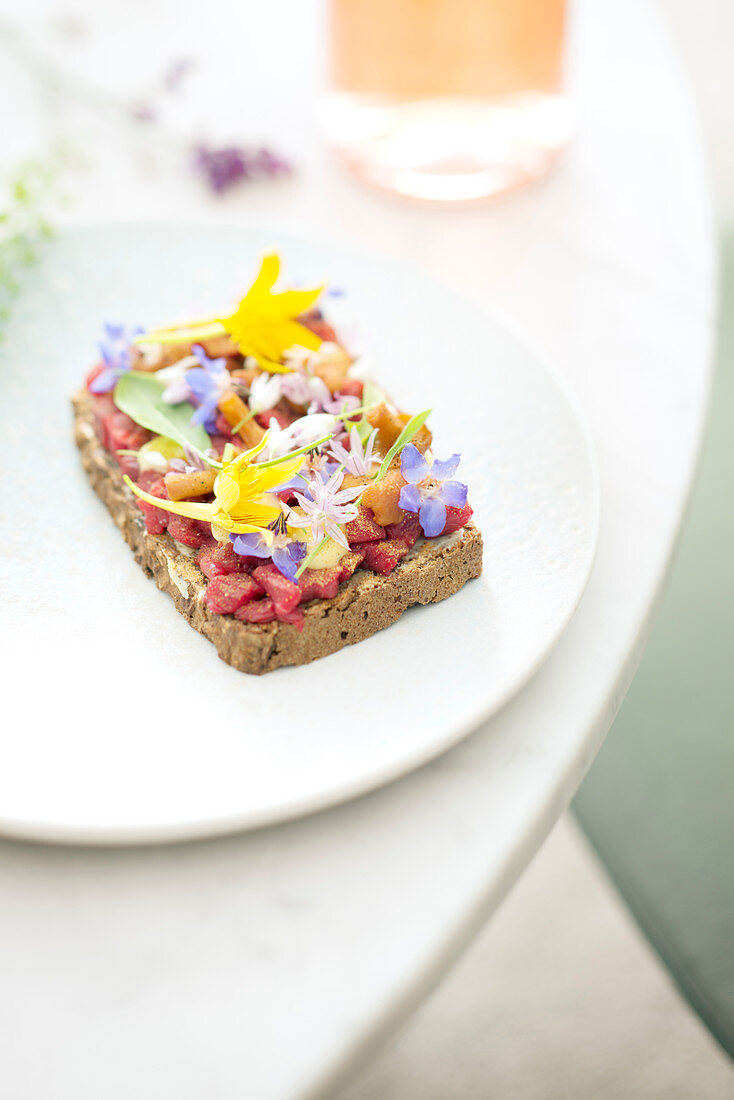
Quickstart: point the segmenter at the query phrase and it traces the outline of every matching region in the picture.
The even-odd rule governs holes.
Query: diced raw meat
[[[190,547],[199,549],[207,544],[207,536],[200,528],[196,520],[169,512],[167,528],[170,535],[179,542]]]
[[[213,559],[216,564],[223,572],[228,573],[242,572],[247,567],[247,563],[260,560],[237,554],[231,539],[218,544],[216,548],[212,551]]]
[[[454,532],[467,524],[473,515],[473,510],[468,503],[461,509],[449,506],[447,506],[447,519],[446,524],[442,533],[447,534]]]
[[[341,583],[349,578],[362,563],[364,559],[365,555],[364,549],[359,549],[343,556],[340,560],[337,567],[339,570],[339,582]]]
[[[377,542],[364,544],[363,548],[365,552],[363,566],[383,575],[387,575],[392,572],[398,563],[409,551],[408,544],[399,539],[387,539]]]
[[[359,509],[359,515],[345,525],[345,534],[350,544],[374,541],[385,538],[385,530],[375,520],[372,510],[360,504]]]
[[[216,577],[208,584],[205,595],[205,602],[211,611],[221,614],[231,614],[236,612],[254,599],[262,590],[259,584],[248,574],[231,574]]]
[[[345,395],[361,398],[363,394],[364,384],[361,380],[354,378],[346,378],[340,388],[339,393],[334,396],[338,398]]]
[[[137,450],[152,437],[152,433],[136,424],[128,415],[118,410],[116,410],[103,416],[103,422],[105,446],[119,462],[119,457],[116,453],[117,449]]]
[[[146,501],[137,499],[136,504],[143,511],[147,533],[155,535],[162,534],[167,528],[169,517],[169,513],[163,509],[155,507]],[[146,489],[143,480],[148,481],[147,491],[152,495],[167,500],[167,491],[162,477],[152,472],[147,472],[139,476],[139,483]],[[153,473],[153,480],[149,481],[147,473]]]
[[[255,418],[262,428],[269,429],[271,419],[275,419],[282,430],[286,428],[297,418],[281,407],[276,407],[263,413],[257,414]]]
[[[300,603],[302,596],[302,591],[298,584],[287,579],[271,562],[255,568],[252,575],[258,583],[272,599],[276,613],[279,617],[290,612]]]
[[[301,598],[302,602],[317,598],[333,598],[337,593],[341,577],[341,569],[338,566],[320,569],[305,569],[299,580],[299,585],[301,589]]]
[[[274,620],[276,616],[274,605],[270,597],[255,600],[248,604],[239,608],[235,613],[235,617],[240,620],[253,623],[266,623]]]
[[[387,537],[392,539],[395,538],[405,541],[409,547],[413,546],[421,534],[421,530],[419,518],[416,513],[406,513],[404,518],[401,522],[389,525],[387,529]]]

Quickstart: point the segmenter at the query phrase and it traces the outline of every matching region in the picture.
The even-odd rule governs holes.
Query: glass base
[[[526,93],[499,100],[478,100],[454,97],[415,101],[394,101],[381,97],[332,92],[322,104],[322,121],[331,145],[361,179],[374,186],[411,199],[436,204],[474,203],[496,197],[544,175],[569,139],[578,116],[573,102],[561,95]]]

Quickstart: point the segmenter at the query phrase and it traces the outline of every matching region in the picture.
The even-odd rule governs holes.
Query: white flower
[[[260,456],[260,462],[283,456],[291,452],[315,443],[326,436],[334,434],[340,430],[341,424],[336,417],[326,414],[315,414],[301,417],[283,430],[275,418],[270,418],[269,432],[266,446]],[[263,457],[267,452],[267,459]]]
[[[254,413],[261,413],[272,409],[280,400],[284,392],[283,381],[284,376],[277,374],[269,374],[263,371],[253,381],[249,390],[248,403],[250,410]]]
[[[373,431],[369,437],[366,446],[363,446],[357,427],[353,427],[350,432],[350,450],[346,449],[340,441],[331,440],[329,451],[334,460],[343,465],[347,472],[356,476],[370,475],[372,467],[378,460],[372,456],[377,430]]]
[[[198,360],[193,356],[187,356],[181,360],[157,372],[155,377],[166,384],[162,397],[163,401],[168,404],[176,404],[188,400],[190,396],[190,389],[185,377],[186,372],[193,367],[198,366]]]
[[[344,476],[343,471],[336,471],[326,483],[317,475],[311,480],[305,490],[308,496],[296,491],[294,494],[305,514],[301,515],[288,507],[288,524],[293,527],[310,528],[309,542],[318,543],[327,535],[349,550],[349,543],[340,524],[344,524],[357,517],[359,510],[354,501],[365,490],[363,485],[345,489],[340,489]]]

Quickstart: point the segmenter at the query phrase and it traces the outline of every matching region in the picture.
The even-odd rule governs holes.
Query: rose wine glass
[[[576,115],[572,101],[562,92],[565,0],[330,0],[331,82],[322,106],[322,120],[331,145],[359,177],[381,189],[417,200],[441,204],[470,203],[492,198],[544,175],[569,139]]]

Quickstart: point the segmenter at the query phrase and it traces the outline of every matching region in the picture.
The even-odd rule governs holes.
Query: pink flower
[[[305,515],[301,515],[292,509],[288,508],[288,524],[293,527],[310,528],[310,542],[319,543],[328,535],[348,550],[349,546],[345,533],[339,524],[344,524],[357,517],[359,510],[353,502],[365,490],[362,485],[346,489],[340,489],[344,476],[343,471],[337,471],[325,482],[317,475],[310,481],[305,491],[308,495],[298,492],[294,493]]]
[[[373,430],[364,447],[357,428],[353,427],[349,433],[350,445],[350,450],[346,449],[341,442],[333,440],[330,445],[330,455],[339,463],[343,465],[347,472],[356,476],[370,475],[372,464],[378,460],[372,457],[377,430]]]

